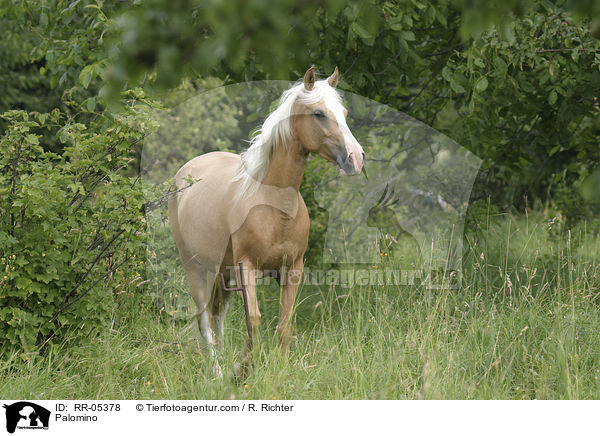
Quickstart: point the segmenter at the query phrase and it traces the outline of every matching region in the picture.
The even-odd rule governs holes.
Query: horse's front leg
[[[290,268],[282,267],[282,281],[280,303],[280,316],[278,328],[280,348],[282,352],[286,351],[290,341],[291,335],[291,325],[293,309],[295,300],[302,276],[303,268],[303,260],[302,257],[292,264]]]
[[[257,301],[256,288],[256,280],[257,272],[253,263],[247,260],[242,260],[242,268],[243,280],[245,291],[245,303],[246,319],[248,334],[246,349],[243,357],[242,372],[243,377],[247,376],[252,358],[252,351],[256,335],[261,324],[261,316]],[[238,283],[241,283],[242,278],[238,272]]]

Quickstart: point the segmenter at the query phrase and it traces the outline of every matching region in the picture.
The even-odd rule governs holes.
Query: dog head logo
[[[49,425],[50,411],[34,403],[24,401],[2,406],[6,409],[6,428],[9,433],[14,433],[17,427],[21,428],[32,429],[40,428],[47,429]]]

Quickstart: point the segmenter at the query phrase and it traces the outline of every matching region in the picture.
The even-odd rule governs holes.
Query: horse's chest
[[[276,269],[284,264],[289,265],[296,259],[302,256],[303,252],[302,247],[298,244],[292,243],[285,241],[277,241],[265,247],[266,249],[259,258],[261,267],[269,269]]]
[[[236,253],[236,258],[249,257],[262,268],[277,269],[283,264],[289,264],[303,255],[307,245],[309,225],[308,215],[303,209],[294,217],[290,217],[279,211],[269,207],[254,207],[246,220],[235,245],[239,248],[240,252]]]

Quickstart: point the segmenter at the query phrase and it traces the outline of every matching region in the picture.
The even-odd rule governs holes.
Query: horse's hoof
[[[246,380],[249,374],[250,369],[250,365],[246,363],[235,363],[233,366],[233,371],[234,377],[237,383],[240,383]]]
[[[287,336],[279,339],[279,347],[280,353],[285,355],[289,350],[291,345],[292,348],[298,344],[298,340],[297,336]]]
[[[241,377],[242,371],[242,367],[239,363],[235,363],[233,366],[233,371],[234,377],[238,378]]]
[[[212,369],[214,379],[215,378],[222,379],[223,377],[223,372],[221,366],[220,367],[219,363],[215,362]]]

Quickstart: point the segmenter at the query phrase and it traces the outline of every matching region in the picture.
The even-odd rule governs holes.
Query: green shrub
[[[14,347],[31,352],[47,342],[69,338],[79,340],[87,338],[94,329],[105,326],[115,305],[114,296],[135,285],[136,272],[141,265],[134,260],[143,257],[143,198],[141,190],[133,188],[140,179],[123,175],[132,158],[134,145],[142,136],[117,119],[111,128],[101,134],[88,134],[82,124],[66,124],[59,131],[59,139],[64,145],[63,155],[43,151],[40,141],[43,129],[59,124],[61,116],[58,111],[46,114],[9,111],[2,115],[9,125],[0,142],[0,334],[3,351]]]

